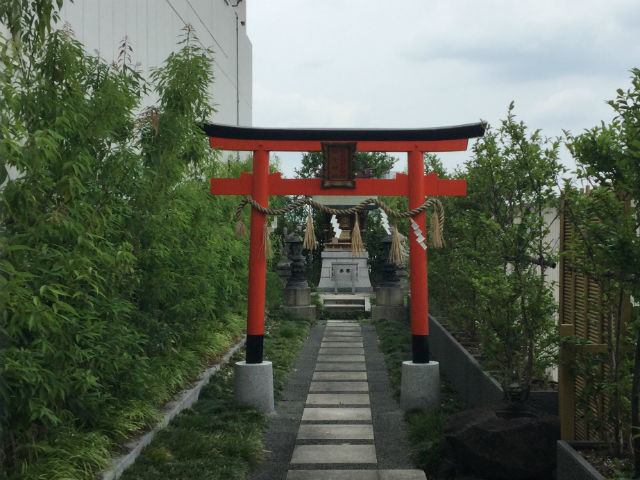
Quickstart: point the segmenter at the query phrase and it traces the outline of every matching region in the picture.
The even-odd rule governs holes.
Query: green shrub
[[[12,39],[3,39],[0,54],[0,172],[13,167],[20,175],[7,181],[0,192],[0,295],[1,311],[0,390],[2,437],[2,470],[7,478],[86,478],[109,460],[109,448],[128,434],[148,426],[157,416],[157,407],[234,342],[244,326],[248,251],[247,240],[237,240],[229,224],[235,200],[208,195],[208,177],[235,174],[247,164],[226,165],[220,162],[198,126],[213,114],[206,88],[212,80],[210,54],[199,47],[192,30],[185,31],[179,52],[171,54],[164,66],[154,72],[149,84],[134,70],[126,54],[129,45],[124,42],[120,59],[114,66],[86,54],[68,31],[32,33],[29,22],[22,22]],[[158,106],[136,116],[143,94],[152,88],[160,98]],[[31,16],[37,1],[19,12]]]

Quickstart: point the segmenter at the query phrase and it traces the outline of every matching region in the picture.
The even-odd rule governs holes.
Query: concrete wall
[[[477,360],[433,317],[429,315],[429,344],[431,353],[436,360],[440,362],[440,370],[451,383],[453,389],[457,391],[468,405],[472,407],[486,406],[498,403],[503,400],[503,392],[498,382],[483,371]]]
[[[117,59],[121,42],[127,36],[133,48],[132,62],[140,65],[141,72],[147,77],[152,68],[161,66],[170,53],[179,49],[177,43],[185,25],[190,23],[195,29],[201,45],[213,49],[215,82],[210,93],[218,111],[212,121],[226,124],[252,126],[252,46],[246,32],[246,0],[241,1],[235,9],[236,0],[78,0],[74,3],[66,2],[61,12],[60,28],[65,22],[70,25],[76,38],[83,43],[89,53],[97,53],[109,63]],[[151,103],[156,99],[150,98],[147,103]]]
[[[584,459],[568,442],[562,440],[557,442],[557,471],[556,478],[560,480],[605,480],[605,477],[595,470],[595,468]]]
[[[458,392],[464,401],[471,407],[479,407],[499,404],[503,399],[503,392],[500,384],[492,377],[483,370],[479,362],[439,323],[436,318],[429,316],[430,348],[431,353],[436,360],[440,362],[440,370],[451,383],[453,389]],[[558,396],[556,391],[532,391],[530,394],[529,403],[532,407],[553,415],[558,415]]]

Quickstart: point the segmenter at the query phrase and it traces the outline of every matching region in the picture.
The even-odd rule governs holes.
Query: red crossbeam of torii
[[[269,195],[306,195],[409,196],[409,209],[413,209],[423,204],[426,196],[466,196],[466,180],[439,179],[435,173],[424,175],[424,152],[465,151],[470,138],[484,135],[484,124],[478,123],[459,126],[425,129],[273,129],[236,127],[212,124],[204,126],[205,132],[210,136],[210,147],[236,151],[253,151],[253,170],[251,174],[242,173],[240,178],[211,179],[211,194],[216,195],[251,195],[252,199],[267,208]],[[321,151],[323,142],[356,142],[356,151],[397,152],[408,152],[408,175],[398,174],[395,179],[355,179],[356,188],[322,188],[322,179],[283,179],[279,173],[269,174],[269,151]],[[261,363],[264,328],[266,261],[262,246],[265,215],[252,208],[251,225],[247,328],[247,363]],[[411,319],[413,343],[413,362],[426,364],[429,360],[428,335],[427,251],[419,244],[415,235],[410,235],[411,303]],[[413,218],[424,236],[426,232],[426,214],[422,212]]]

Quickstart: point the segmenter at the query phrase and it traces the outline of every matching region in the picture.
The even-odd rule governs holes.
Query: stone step
[[[362,297],[356,297],[354,298],[334,298],[336,299],[328,298],[324,298],[324,306],[331,305],[340,305],[359,304],[364,305],[366,300]]]
[[[368,425],[364,424],[360,425],[330,424],[302,424],[299,429],[297,439],[300,440],[323,440],[327,441],[344,440],[373,440],[374,434],[372,425]]]
[[[354,421],[371,422],[372,420],[370,408],[356,407],[338,407],[322,408],[305,407],[303,411],[302,422]]]
[[[335,355],[337,354],[325,355],[320,354],[316,357],[318,362],[327,362],[331,363],[344,362],[346,363],[351,362],[365,362],[365,355]]]
[[[426,474],[421,470],[289,470],[287,475],[286,480],[426,480]]]
[[[368,392],[368,382],[364,381],[311,381],[309,392]]]
[[[362,337],[358,337],[338,336],[327,336],[323,337],[322,342],[362,342]]]
[[[306,405],[315,406],[329,406],[360,405],[370,405],[370,396],[366,393],[311,393],[307,395],[305,403]]]
[[[297,445],[294,450],[290,464],[377,464],[375,445],[358,445],[342,444],[340,445]]]
[[[315,370],[317,372],[331,372],[354,371],[359,371],[366,372],[366,366],[364,362],[345,362],[341,363],[329,362],[317,362]]]
[[[362,331],[353,331],[349,330],[345,331],[341,329],[330,328],[326,328],[324,333],[324,337],[336,336],[345,337],[362,337]]]
[[[312,381],[367,381],[367,372],[314,372],[312,377]]]
[[[321,344],[321,349],[342,349],[359,348],[363,348],[363,341],[356,341],[352,342],[348,341],[340,342],[327,342],[323,341]]]
[[[352,312],[361,311],[366,311],[365,305],[361,304],[352,304],[350,305],[344,304],[340,305],[324,305],[324,309],[331,312],[338,313]]]

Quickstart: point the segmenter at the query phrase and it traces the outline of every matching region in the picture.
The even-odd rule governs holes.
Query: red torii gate
[[[213,148],[234,151],[253,151],[253,174],[242,173],[240,178],[211,179],[211,194],[216,195],[251,195],[252,199],[267,208],[269,195],[307,195],[408,196],[410,210],[423,204],[426,196],[466,196],[466,181],[439,179],[436,173],[424,175],[424,152],[465,151],[470,138],[484,135],[484,124],[476,123],[466,125],[425,129],[285,129],[249,128],[211,124],[203,126]],[[269,151],[321,151],[324,142],[356,142],[356,151],[395,152],[408,152],[408,175],[397,174],[395,179],[356,179],[356,188],[322,188],[322,179],[283,179],[280,173],[269,174]],[[266,266],[265,252],[262,246],[265,215],[252,208],[251,220],[246,363],[263,363],[263,354]],[[410,235],[410,251],[411,317],[414,363],[429,363],[428,333],[427,251],[419,245],[415,235]],[[414,218],[424,237],[426,232],[426,215],[424,211]]]

